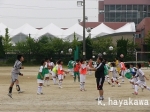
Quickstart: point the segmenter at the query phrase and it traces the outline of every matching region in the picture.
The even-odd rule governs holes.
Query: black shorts
[[[97,90],[103,90],[103,84],[105,80],[105,77],[100,77],[102,78],[96,78],[97,88]]]

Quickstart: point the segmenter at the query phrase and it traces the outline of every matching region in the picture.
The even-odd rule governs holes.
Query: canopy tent
[[[37,34],[37,38],[41,38],[39,37],[45,36],[56,37],[61,38],[62,34],[64,30],[55,25],[55,24],[52,23],[47,26],[40,30],[39,31]]]
[[[3,23],[0,23],[0,35],[5,36],[6,30],[6,28],[8,28],[9,35],[12,31],[12,29],[7,27],[8,26],[4,25]]]
[[[38,31],[38,30],[33,27],[32,26],[28,24],[24,24],[24,25],[12,31],[11,35],[12,39],[13,42],[17,42],[25,40],[27,37],[28,36],[29,36],[30,34],[31,38],[35,38]]]
[[[102,23],[99,25],[93,29],[92,28],[91,34],[91,38],[94,38],[100,36],[108,35],[116,32],[115,31],[115,30],[112,29],[105,25],[105,24]]]
[[[126,24],[120,28],[114,31],[117,33],[131,33],[129,32],[133,33],[136,32],[135,25],[135,23],[133,22],[131,22]]]
[[[80,24],[79,26],[79,23],[76,23],[76,24],[69,28],[63,31],[62,38],[66,40],[73,41],[74,37],[74,33],[75,34],[79,41],[83,39],[83,28]],[[85,28],[85,37],[89,36],[88,35],[88,33]]]

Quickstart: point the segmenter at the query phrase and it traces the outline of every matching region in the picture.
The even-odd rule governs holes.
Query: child
[[[93,62],[93,60],[91,58],[88,63],[88,69],[93,68],[92,64]],[[88,71],[88,74],[91,75],[91,71]]]
[[[64,70],[63,71],[62,64],[63,66],[63,62],[64,61],[60,60],[58,62],[58,73],[57,71],[59,82],[59,88],[62,88],[62,83],[64,76],[64,72],[68,73]]]
[[[69,71],[74,78],[73,68],[74,64],[73,58],[71,58],[70,62],[69,60],[67,67],[68,65],[68,73]]]
[[[134,84],[138,81],[138,77],[134,77],[136,74],[135,67],[134,69],[134,64],[132,62],[130,65],[130,71],[132,75],[132,80],[131,78],[130,82],[132,85],[133,90],[134,88]]]
[[[74,83],[76,80],[76,76],[78,76],[78,82],[80,82],[80,77],[79,70],[81,65],[80,64],[79,60],[76,60],[76,63],[74,67]]]
[[[45,67],[45,78],[44,83],[46,84],[43,84],[49,86],[50,84],[50,78],[49,80],[50,75],[49,72],[50,74],[49,70],[50,66],[49,68],[49,62],[50,62],[48,58],[45,59],[45,64],[46,62],[44,69]]]
[[[17,82],[18,84],[18,75],[23,76],[23,75],[24,74],[20,73],[20,69],[24,69],[23,65],[22,67],[22,62],[24,61],[24,57],[22,55],[18,55],[17,58],[17,60],[16,60],[11,73],[11,84],[10,84],[8,96],[12,98],[12,91],[14,83]],[[17,83],[16,88],[18,92],[21,91],[20,87]]]
[[[105,75],[105,79],[108,83],[109,84],[110,84],[109,73],[108,71],[110,70],[110,67],[107,60],[105,58],[104,63],[104,67],[106,67],[106,69],[104,71]]]
[[[117,71],[115,67],[115,63],[111,63],[110,73],[111,71],[112,73],[112,80],[111,78],[112,83],[112,87],[116,86],[114,84],[115,81],[118,85],[118,87],[121,87],[120,83],[117,81]]]
[[[123,63],[122,59],[119,59],[120,71],[121,69],[120,74],[121,76],[118,78],[123,80],[121,81],[124,82],[125,68],[126,70],[124,62]]]
[[[54,85],[58,84],[56,83],[57,75],[58,66],[58,62],[56,62],[56,66],[53,67],[52,72],[52,76],[54,83]]]
[[[80,91],[85,91],[85,87],[84,84],[85,86],[85,82],[87,71],[86,60],[85,62],[82,58],[80,61],[81,65],[80,70]]]
[[[44,82],[45,68],[44,68],[46,64],[47,63],[43,60],[41,63],[41,64],[38,75],[37,76],[37,83],[39,84],[38,87],[37,91],[37,95],[42,95],[43,94],[42,91],[42,87]]]
[[[146,80],[150,80],[144,75],[144,73],[141,69],[141,64],[137,64],[137,72],[135,76],[135,77],[139,77],[138,80],[135,84],[135,92],[132,94],[137,95],[138,95],[138,86],[142,88],[142,89],[147,88],[145,89],[150,90],[150,87],[146,86],[145,78]]]

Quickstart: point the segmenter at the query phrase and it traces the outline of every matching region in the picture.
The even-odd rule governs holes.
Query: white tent
[[[91,37],[94,38],[99,36],[103,36],[115,33],[115,30],[112,29],[105,25],[105,24],[102,23],[99,25],[93,29],[92,29],[91,33]]]
[[[74,32],[76,36],[76,39],[77,37],[79,41],[83,40],[83,27],[77,23],[76,24],[69,28],[65,30],[64,31],[62,35],[63,39],[70,41],[73,41],[74,37]],[[85,35],[87,38],[88,34],[88,33],[85,29]]]
[[[27,35],[28,37],[30,33],[31,38],[35,38],[37,33],[39,30],[35,29],[35,28],[28,24],[24,24],[24,25],[16,29],[11,32],[12,41],[16,43],[16,42],[23,41],[27,38]]]
[[[135,23],[133,22],[131,22],[126,24],[120,28],[116,30],[115,29],[116,33],[130,33],[131,32],[132,33],[136,31],[135,28]]]
[[[12,32],[12,29],[7,27],[8,26],[4,25],[3,23],[0,23],[0,35],[5,36],[6,30],[6,28],[8,28],[9,34]]]
[[[52,23],[42,29],[37,33],[37,38],[39,38],[45,35],[48,36],[53,37],[57,37],[61,38],[62,34],[64,30],[55,25],[55,24]]]

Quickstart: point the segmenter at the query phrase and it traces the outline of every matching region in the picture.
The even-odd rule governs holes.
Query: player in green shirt
[[[43,94],[42,91],[42,87],[44,82],[45,70],[45,66],[46,62],[43,60],[41,63],[41,64],[38,75],[37,76],[37,82],[39,85],[38,84],[37,94],[39,95]]]

